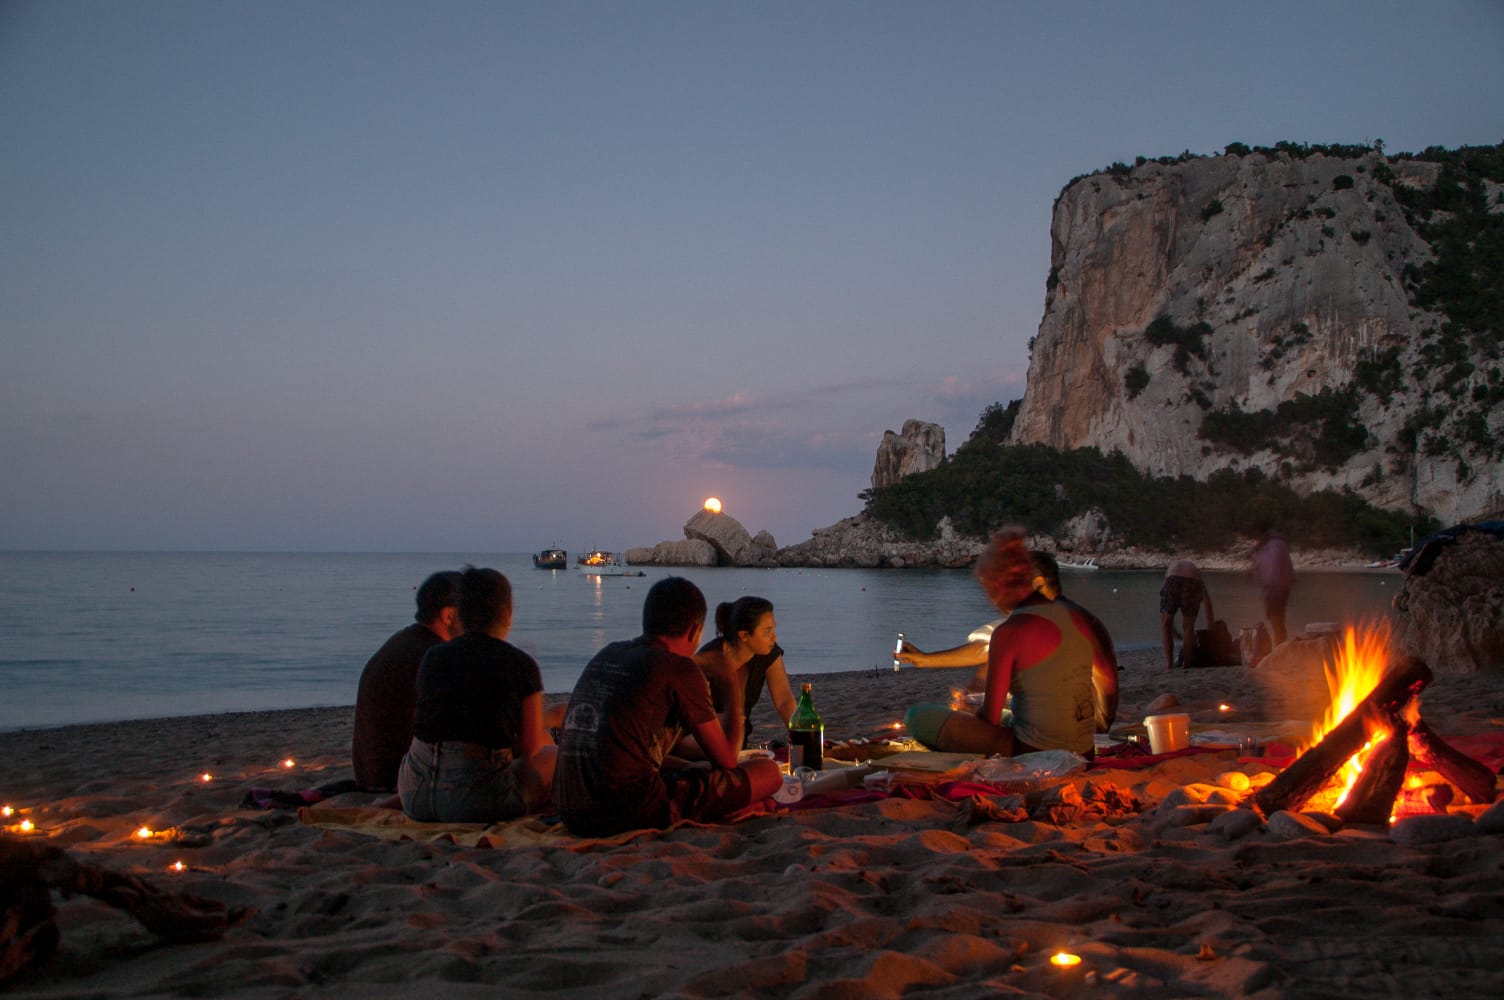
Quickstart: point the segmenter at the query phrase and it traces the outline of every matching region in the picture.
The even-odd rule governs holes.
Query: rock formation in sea
[[[1380,508],[1431,513],[1445,525],[1504,511],[1504,406],[1504,366],[1498,358],[1502,331],[1474,318],[1470,329],[1421,286],[1442,252],[1440,226],[1464,213],[1428,210],[1420,193],[1441,190],[1454,208],[1469,198],[1471,225],[1497,226],[1504,207],[1500,183],[1455,177],[1443,163],[1382,155],[1333,156],[1294,147],[1168,162],[1145,161],[1078,178],[1065,187],[1054,207],[1045,311],[1031,353],[1027,387],[1010,441],[1120,451],[1139,467],[1156,475],[1206,478],[1216,470],[1257,468],[1302,492],[1349,488]]]
[[[892,485],[911,474],[930,470],[939,466],[946,456],[945,431],[940,425],[915,419],[907,419],[898,435],[887,429],[879,445],[871,479],[872,488],[877,489]]]
[[[734,517],[726,513],[701,509],[684,526],[685,541],[664,541],[651,548],[635,548],[626,550],[625,559],[630,564],[681,566],[729,566],[768,567],[778,565],[776,557],[777,547],[773,536],[765,530],[753,535]]]

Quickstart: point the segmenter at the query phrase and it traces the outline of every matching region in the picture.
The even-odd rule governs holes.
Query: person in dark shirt
[[[766,686],[779,717],[785,723],[798,705],[788,680],[781,647],[777,643],[776,620],[772,603],[764,598],[749,595],[718,605],[715,616],[717,635],[698,650],[694,658],[710,682],[714,706],[735,746],[744,748],[749,744],[752,727],[751,716]],[[691,736],[687,737],[685,749],[696,755]]]
[[[692,657],[701,636],[706,609],[703,593],[689,580],[669,576],[653,585],[644,603],[642,636],[603,647],[585,668],[571,695],[560,738],[554,800],[568,829],[582,836],[605,836],[632,829],[665,828],[682,819],[713,821],[770,796],[781,786],[782,777],[774,760],[753,760],[739,766],[736,746],[714,713],[708,682]],[[696,767],[670,753],[685,733],[692,733],[710,763]]]
[[[417,590],[415,622],[391,636],[368,661],[359,677],[351,755],[356,782],[365,790],[391,792],[396,788],[399,767],[411,741],[416,699],[416,679],[421,659],[430,648],[461,635],[458,611],[461,574],[450,570],[430,575]]]
[[[512,622],[512,591],[508,579],[496,570],[467,567],[462,576],[459,611],[464,633],[427,651],[417,675],[417,703],[412,740],[399,772],[398,789],[404,813],[415,820],[445,822],[493,822],[517,817],[548,799],[556,752],[545,731],[541,675],[534,659],[505,640]]]

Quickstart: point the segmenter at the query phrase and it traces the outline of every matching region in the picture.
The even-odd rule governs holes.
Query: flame
[[[1327,712],[1306,747],[1313,745],[1345,719],[1382,679],[1389,657],[1390,627],[1382,621],[1361,632],[1351,626],[1346,629],[1333,661],[1324,665],[1330,700]]]
[[[1330,699],[1327,712],[1302,750],[1308,749],[1349,716],[1374,689],[1383,677],[1389,660],[1390,629],[1387,622],[1381,621],[1359,629],[1351,626],[1347,628],[1332,660],[1324,665]],[[1369,751],[1389,735],[1386,727],[1370,727],[1367,741],[1343,766],[1333,779],[1332,786],[1321,798],[1331,798],[1331,808],[1341,805],[1362,772],[1362,763]]]
[[[952,711],[963,711],[967,710],[968,706],[966,699],[967,692],[964,689],[953,687],[951,691],[950,707]]]
[[[1054,954],[1050,960],[1052,964],[1060,968],[1071,968],[1081,964],[1082,959],[1078,955],[1062,951]]]

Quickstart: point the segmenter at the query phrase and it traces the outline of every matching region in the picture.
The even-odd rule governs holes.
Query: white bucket
[[[1157,755],[1185,749],[1189,746],[1189,714],[1162,714],[1149,716],[1143,721],[1148,733],[1152,753]]]

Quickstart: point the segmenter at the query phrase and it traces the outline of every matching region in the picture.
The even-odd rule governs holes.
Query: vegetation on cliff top
[[[1304,497],[1257,470],[1216,472],[1204,483],[1188,477],[1156,478],[1137,470],[1121,452],[1105,455],[1095,448],[1060,451],[1041,445],[1008,446],[1004,443],[1021,404],[1016,400],[1005,407],[995,403],[984,410],[970,438],[936,469],[911,475],[890,487],[862,492],[868,513],[916,540],[933,540],[943,516],[961,533],[982,538],[1006,524],[1019,522],[1035,533],[1054,534],[1073,517],[1095,509],[1105,517],[1114,536],[1128,544],[1154,548],[1211,550],[1227,548],[1265,523],[1278,525],[1295,546],[1357,549],[1380,557],[1406,546],[1412,531],[1422,535],[1438,528],[1436,521],[1377,510],[1351,492],[1323,491]]]

